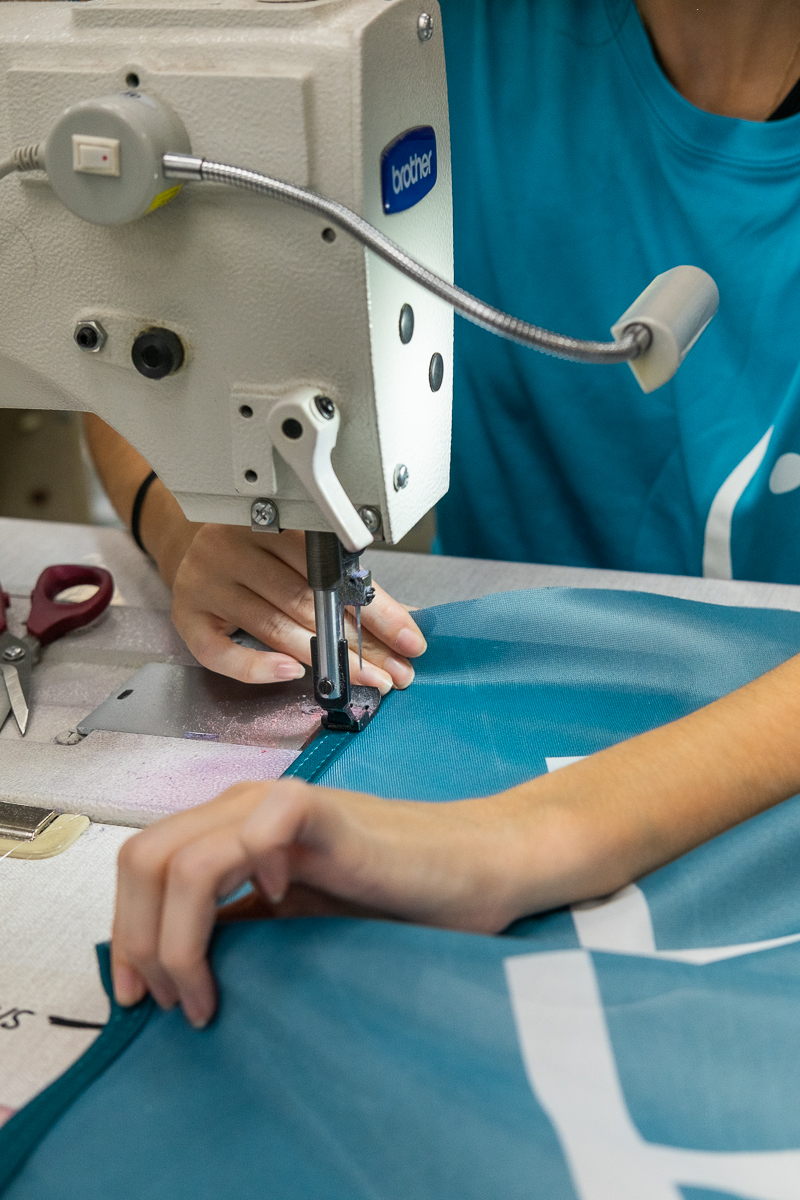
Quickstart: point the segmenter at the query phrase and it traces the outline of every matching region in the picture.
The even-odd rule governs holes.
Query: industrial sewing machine
[[[611,343],[580,342],[502,314],[453,286],[449,135],[444,52],[438,6],[425,0],[107,0],[29,5],[11,1],[0,5],[0,160],[0,177],[13,176],[0,185],[0,406],[95,411],[142,452],[192,520],[247,525],[268,537],[286,529],[306,530],[308,577],[315,596],[316,638],[312,640],[314,694],[329,727],[357,731],[378,709],[378,692],[350,685],[344,611],[370,603],[371,583],[357,556],[373,541],[397,542],[448,490],[453,309],[500,334],[562,357],[593,362],[629,362],[646,392],[669,379],[717,309],[717,289],[704,271],[683,266],[659,276],[613,327]]]

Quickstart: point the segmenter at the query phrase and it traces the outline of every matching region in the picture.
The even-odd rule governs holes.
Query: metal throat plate
[[[322,711],[315,702],[310,678],[264,685],[250,685],[214,673],[202,667],[149,662],[78,725],[78,733],[85,736],[94,730],[180,738],[294,750],[301,750],[319,731]]]

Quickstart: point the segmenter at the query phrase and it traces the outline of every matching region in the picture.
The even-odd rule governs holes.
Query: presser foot
[[[376,688],[354,685],[351,689],[350,702],[342,708],[334,708],[326,710],[321,719],[323,728],[339,731],[356,732],[363,730],[378,710],[381,700],[380,691]]]
[[[338,654],[340,694],[335,698],[320,691],[320,683],[327,682],[320,677],[317,637],[311,637],[311,651],[315,701],[324,710],[321,720],[322,728],[345,732],[358,732],[364,729],[378,710],[381,700],[380,690],[376,688],[350,684],[347,641],[341,640],[338,644]]]

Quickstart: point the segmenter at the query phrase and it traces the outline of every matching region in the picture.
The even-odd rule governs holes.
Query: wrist
[[[542,776],[494,798],[497,803],[496,818],[508,827],[504,858],[506,866],[505,878],[498,883],[502,909],[508,918],[507,924],[521,918],[612,893],[642,874],[637,868],[640,854],[639,838],[608,802],[570,779],[565,768],[563,774]]]
[[[171,588],[180,564],[200,525],[192,522],[186,518],[174,497],[159,479],[155,479],[148,490],[141,511],[139,525],[140,536],[147,553],[154,559],[161,577]]]

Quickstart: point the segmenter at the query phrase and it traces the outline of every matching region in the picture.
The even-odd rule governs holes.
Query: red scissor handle
[[[114,586],[111,574],[103,568],[83,565],[58,564],[45,569],[39,577],[31,596],[31,608],[27,623],[28,633],[37,638],[41,645],[47,645],[67,633],[87,625],[101,615],[108,606],[113,596]],[[56,602],[55,598],[60,592],[78,585],[95,585],[99,590],[89,599],[80,603]]]

